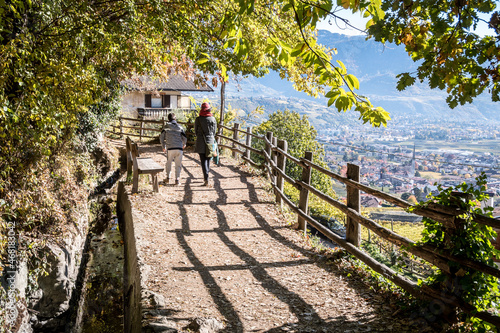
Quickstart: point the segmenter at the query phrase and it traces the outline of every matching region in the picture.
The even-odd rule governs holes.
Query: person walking
[[[195,152],[199,154],[202,169],[204,180],[203,186],[208,186],[209,175],[210,167],[210,163],[211,157],[207,157],[206,145],[215,143],[215,136],[217,128],[216,121],[211,112],[211,108],[208,102],[202,103],[199,115],[195,120],[195,124],[194,125],[196,137]]]
[[[180,176],[182,164],[183,152],[187,142],[187,137],[182,127],[179,126],[176,120],[176,115],[173,113],[168,113],[168,121],[165,125],[160,135],[160,141],[164,152],[167,152],[166,173],[166,177],[164,180],[165,185],[169,183],[172,162],[175,162],[175,185],[179,185]]]

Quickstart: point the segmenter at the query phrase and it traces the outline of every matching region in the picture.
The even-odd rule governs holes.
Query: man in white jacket
[[[183,150],[185,147],[187,142],[187,138],[183,128],[178,125],[175,114],[171,112],[168,116],[168,120],[160,135],[160,141],[164,152],[167,152],[166,173],[166,177],[164,181],[165,185],[169,183],[171,167],[173,161],[175,164],[175,185],[179,185],[179,182],[182,164]]]

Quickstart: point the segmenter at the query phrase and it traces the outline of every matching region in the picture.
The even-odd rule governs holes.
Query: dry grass
[[[391,221],[379,221],[378,223],[384,227],[388,229],[393,231],[401,236],[408,238],[415,242],[420,240],[422,236],[422,232],[424,228],[423,223],[405,222],[393,222],[391,226]],[[363,241],[368,239],[368,229],[363,226],[361,232]],[[370,237],[374,237],[374,232],[369,232],[371,233]]]

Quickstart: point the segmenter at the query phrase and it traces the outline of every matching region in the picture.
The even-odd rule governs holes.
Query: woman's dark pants
[[[208,177],[210,169],[210,162],[211,158],[207,158],[205,153],[199,153],[203,175],[205,181],[208,181]]]

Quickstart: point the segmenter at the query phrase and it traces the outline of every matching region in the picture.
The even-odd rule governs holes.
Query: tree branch
[[[330,62],[330,61],[325,59],[318,54],[310,45],[305,36],[301,26],[300,20],[298,14],[294,5],[292,5],[293,10],[294,10],[296,21],[299,27],[299,30],[304,41],[308,47],[316,56],[322,63],[324,68],[328,67],[325,65],[325,61],[329,63],[338,74],[349,90],[359,102],[366,102],[366,101],[359,97],[351,88],[342,74],[337,67]]]

